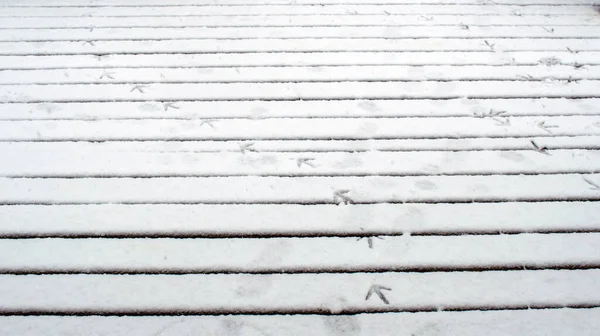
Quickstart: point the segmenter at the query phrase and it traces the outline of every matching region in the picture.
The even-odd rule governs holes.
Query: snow
[[[309,14],[292,16],[284,15],[254,16],[206,16],[199,22],[198,17],[182,16],[124,17],[61,17],[60,21],[53,18],[43,17],[30,18],[26,17],[13,18],[4,16],[1,21],[4,28],[86,28],[90,27],[99,28],[160,27],[221,27],[306,26],[422,26],[454,25],[458,22],[471,26],[512,26],[553,25],[577,26],[598,24],[599,20],[596,16],[581,17],[577,16],[553,15],[496,15],[492,16],[472,15],[443,15],[427,17],[414,14],[398,14],[393,16],[385,14],[362,15],[346,14],[334,15]],[[133,3],[129,0],[127,4]]]
[[[243,148],[251,145],[253,140],[344,140],[472,138],[486,137],[490,138],[513,137],[522,138],[560,136],[600,136],[600,116],[590,116],[522,117],[513,117],[501,119],[464,117],[446,118],[302,118],[286,118],[253,120],[245,119],[225,119],[221,120],[205,119],[183,120],[179,119],[147,120],[36,120],[0,121],[0,140],[11,141],[63,141],[150,140],[184,141],[189,140],[231,140],[240,141]]]
[[[458,26],[443,27],[439,26],[432,26],[422,27],[418,26],[398,27],[391,26],[383,27],[309,27],[246,27],[240,28],[234,27],[196,28],[190,27],[168,28],[95,28],[91,30],[87,28],[21,29],[6,29],[0,30],[0,41],[40,41],[65,40],[65,35],[70,40],[108,40],[169,39],[254,38],[399,38],[423,38],[440,37],[463,38],[509,38],[513,37],[592,38],[600,38],[600,31],[583,26],[547,26],[543,28],[527,26],[521,27],[493,26],[473,26],[468,29],[464,29]]]
[[[596,80],[600,79],[600,66],[588,66],[585,70],[573,73],[573,66],[561,66],[549,67],[541,65],[537,66],[508,66],[500,67],[478,66],[424,66],[420,67],[408,66],[335,66],[313,67],[265,67],[196,69],[166,68],[114,68],[108,71],[83,69],[61,70],[11,70],[0,72],[0,83],[14,85],[37,84],[43,77],[51,79],[43,84],[96,84],[111,83],[115,84],[192,83],[235,83],[246,82],[250,83],[287,82],[330,82],[353,81],[381,82],[386,81],[485,81],[495,80],[518,81],[534,81],[553,82],[576,81],[585,79]]]
[[[204,53],[242,53],[265,52],[328,52],[403,51],[410,52],[433,51],[459,52],[464,51],[491,52],[489,45],[493,44],[494,51],[548,51],[563,52],[570,49],[571,53],[600,50],[600,39],[590,39],[564,38],[559,39],[549,38],[495,38],[491,39],[477,38],[464,39],[458,38],[404,38],[400,43],[395,39],[375,38],[256,38],[254,39],[173,39],[151,40],[108,40],[21,42],[0,42],[0,55],[68,55],[111,54]],[[561,67],[543,68],[547,71],[559,71]],[[591,67],[586,67],[575,73],[586,73]]]
[[[148,55],[106,54],[35,56],[0,56],[0,70],[39,69],[64,69],[66,64],[71,68],[108,69],[118,67],[142,68],[155,67],[170,67],[177,68],[202,67],[206,68],[219,67],[282,66],[319,66],[362,65],[486,65],[494,66],[507,65],[537,65],[547,63],[553,65],[572,65],[574,71],[587,65],[600,65],[600,52],[591,51],[572,53],[567,50],[565,45],[565,51],[561,52],[524,51],[520,52],[402,52],[312,52],[252,53],[196,54],[154,54]],[[487,41],[492,45],[493,41]]]
[[[335,152],[356,153],[373,151],[382,152],[454,151],[515,150],[534,150],[532,141],[542,147],[546,147],[549,155],[559,149],[600,149],[600,136],[554,136],[552,137],[511,138],[464,138],[444,139],[362,140],[264,140],[247,143],[242,143],[234,141],[212,141],[208,140],[179,142],[165,141],[125,141],[91,142],[80,141],[74,142],[63,141],[59,142],[0,142],[0,150],[8,153],[19,152],[30,155],[47,152],[56,153],[63,151],[72,151],[76,153],[83,151],[97,151],[111,155],[118,153],[142,152],[157,153],[218,153],[223,152],[250,153],[254,150],[261,153],[302,153],[302,155],[313,155],[310,153]]]
[[[539,201],[600,200],[600,174],[541,174],[537,175],[441,176],[419,176],[315,177],[267,177],[245,176],[170,178],[88,178],[77,179],[45,178],[0,178],[0,204],[77,204],[100,203],[214,203],[218,204],[241,203],[299,203],[303,204],[322,203],[341,203],[343,198],[338,193],[343,190],[349,190],[347,197],[354,203],[377,203],[466,202]]]
[[[5,151],[4,156],[8,161],[0,167],[0,176],[9,177],[51,177],[130,176],[245,176],[249,175],[268,176],[345,176],[378,175],[401,176],[464,175],[576,173],[600,173],[600,152],[596,150],[554,150],[542,153],[530,149],[523,151],[492,151],[464,152],[433,151],[340,153],[263,153],[245,155],[241,153],[191,153],[121,152],[83,151],[53,152],[44,150],[32,152],[18,151]]]
[[[170,0],[0,0],[0,335],[412,335],[595,335],[600,327],[600,99],[600,16],[593,0]]]
[[[168,275],[0,275],[2,304],[4,312],[33,312],[37,313],[58,312],[65,314],[80,312],[99,313],[172,312],[203,313],[207,312],[234,313],[263,312],[328,312],[332,313],[370,311],[468,309],[475,310],[490,306],[490,302],[499,307],[561,307],[595,305],[600,299],[600,288],[596,285],[600,279],[600,269],[585,270],[541,270],[428,273],[370,273],[268,274],[202,274]],[[393,289],[384,293],[390,303],[386,304],[376,297],[365,301],[365,295],[374,283]],[[279,258],[278,253],[269,253],[263,258]]]
[[[583,336],[595,336],[600,325],[600,309],[548,309],[542,310],[443,312],[341,315],[296,315],[256,316],[249,315],[225,316],[122,317],[103,317],[99,316],[83,317],[62,316],[24,317],[18,316],[0,317],[0,334],[13,335],[36,336],[52,330],[59,334],[112,335],[143,336],[156,334],[166,336],[195,335],[200,329],[203,335],[217,336],[222,335],[243,335],[248,336],[271,335],[293,336],[298,335],[364,336],[373,335],[389,336],[402,335],[430,335],[443,336],[466,335],[472,336],[479,335],[500,336],[524,334],[534,336],[543,336],[552,335],[569,336],[575,334]]]
[[[595,80],[581,80],[576,82],[567,83],[553,82],[528,82],[482,81],[477,83],[460,81],[444,82],[429,81],[425,82],[338,82],[316,83],[236,83],[168,84],[136,85],[110,84],[80,85],[75,84],[55,85],[4,85],[0,90],[0,95],[5,102],[99,101],[128,101],[151,100],[157,101],[204,100],[272,100],[383,99],[400,99],[404,98],[433,99],[468,97],[477,98],[503,98],[510,97],[527,98],[540,96],[551,97],[591,97],[597,92],[600,82]],[[68,98],[57,98],[65,90],[69,92]]]
[[[51,119],[95,120],[110,119],[217,119],[246,118],[256,120],[272,118],[327,118],[344,117],[348,118],[415,117],[463,117],[482,118],[526,116],[538,116],[542,118],[553,116],[597,116],[597,106],[600,102],[598,98],[569,99],[563,98],[508,99],[462,99],[428,100],[415,99],[407,100],[345,100],[333,101],[329,100],[309,101],[249,101],[237,102],[217,101],[163,102],[105,102],[83,103],[42,103],[38,104],[20,103],[8,103],[0,104],[0,120]],[[93,70],[99,77],[103,74],[102,70]]]
[[[215,5],[227,6],[246,5],[306,5],[341,4],[345,5],[354,4],[424,4],[445,5],[449,4],[484,5],[494,4],[527,6],[534,5],[592,5],[596,2],[588,0],[496,0],[492,2],[477,0],[389,0],[383,2],[380,0],[260,0],[256,1],[250,0],[172,0],[167,3],[163,0],[130,0],[126,3],[116,0],[53,0],[50,2],[43,0],[23,0],[16,4],[9,0],[1,0],[0,5],[8,8],[31,7],[125,7],[150,6],[173,7],[188,5],[200,6]]]
[[[527,6],[509,5],[498,6],[480,5],[455,5],[451,6],[429,5],[351,5],[287,5],[256,5],[222,6],[217,5],[162,7],[143,6],[137,7],[73,7],[69,8],[45,7],[40,8],[28,7],[0,8],[0,17],[30,16],[43,17],[59,17],[82,16],[99,17],[109,16],[113,17],[126,16],[199,16],[222,15],[226,16],[269,15],[294,15],[319,14],[340,15],[354,14],[358,15],[391,14],[450,15],[476,14],[481,15],[494,15],[501,14],[508,15],[516,13],[542,15],[548,14],[559,15],[592,15],[596,14],[592,6],[570,5],[553,6],[549,5],[531,5]]]
[[[0,6],[9,8],[32,7],[117,7],[157,6],[164,7],[176,7],[188,5],[198,6],[217,5],[226,6],[249,5],[323,5],[340,4],[344,5],[357,4],[423,4],[446,5],[450,4],[455,5],[459,4],[472,5],[491,5],[491,4],[528,6],[535,5],[594,5],[595,1],[585,0],[497,0],[491,2],[476,0],[387,0],[383,2],[380,0],[260,0],[256,1],[250,0],[172,0],[167,3],[163,0],[130,0],[126,3],[116,0],[54,0],[50,2],[43,0],[23,0],[16,4],[9,0],[2,0]]]
[[[432,236],[379,236],[375,238],[358,238],[363,241],[359,245],[356,237],[338,238],[326,237],[320,238],[214,239],[22,239],[7,241],[0,244],[0,254],[14,256],[10,259],[0,260],[0,272],[75,272],[80,271],[93,273],[116,272],[134,273],[175,272],[205,273],[218,272],[236,273],[247,272],[269,273],[306,271],[315,272],[354,272],[379,270],[394,271],[459,269],[466,270],[476,268],[490,269],[499,268],[503,269],[568,268],[596,265],[600,257],[600,233],[569,234],[540,234],[452,236],[448,237]],[[47,251],[42,256],[38,251]]]
[[[523,203],[519,202],[444,204],[359,204],[343,206],[330,204],[312,205],[282,204],[278,205],[234,204],[221,205],[207,204],[145,204],[131,205],[117,204],[73,205],[28,205],[0,206],[0,234],[7,237],[66,236],[114,237],[157,236],[179,237],[184,236],[194,237],[303,236],[335,236],[404,235],[429,235],[492,234],[534,232],[598,232],[600,225],[597,215],[600,211],[600,202],[537,202]],[[366,245],[365,241],[357,242],[357,246]]]

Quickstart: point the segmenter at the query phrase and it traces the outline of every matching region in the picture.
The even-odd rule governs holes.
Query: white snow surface
[[[234,336],[299,335],[409,335],[413,336],[598,335],[600,321],[600,2],[591,0],[0,0],[0,335],[203,335]]]

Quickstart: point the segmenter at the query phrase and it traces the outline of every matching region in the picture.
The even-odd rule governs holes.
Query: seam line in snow
[[[285,238],[348,238],[391,237],[405,236],[405,232],[392,233],[382,230],[349,230],[345,232],[309,231],[311,232],[279,232],[275,231],[258,233],[253,231],[241,233],[237,231],[217,233],[211,232],[175,232],[170,231],[160,232],[146,232],[142,231],[130,232],[111,232],[102,231],[94,234],[88,233],[57,232],[43,233],[0,233],[0,239],[16,240],[41,239],[124,239],[204,239],[250,238],[254,239]],[[569,228],[565,229],[501,230],[440,230],[410,231],[410,236],[421,237],[481,236],[494,236],[532,234],[540,235],[600,233],[600,228],[591,227],[578,229]],[[65,205],[54,205],[53,207],[58,208]],[[310,205],[303,205],[310,208]]]
[[[520,171],[482,171],[460,172],[451,172],[435,174],[414,172],[396,173],[341,172],[337,173],[326,172],[322,173],[315,172],[297,173],[268,173],[258,172],[249,174],[245,173],[238,173],[222,174],[217,172],[200,174],[194,173],[169,173],[151,172],[144,174],[140,173],[136,174],[130,173],[108,173],[104,174],[100,173],[64,174],[60,173],[52,174],[4,174],[0,173],[0,178],[37,179],[55,178],[66,179],[83,179],[88,178],[103,179],[126,178],[146,179],[155,178],[207,178],[216,177],[220,178],[227,177],[287,177],[291,178],[296,177],[418,177],[469,176],[512,176],[516,175],[523,176],[554,175],[579,174],[595,174],[600,173],[600,169],[588,169],[584,170],[564,169],[565,170],[543,171],[543,174],[526,170]]]
[[[96,315],[101,316],[183,316],[206,315],[328,315],[332,315],[331,309],[326,308],[310,309],[302,308],[282,310],[266,309],[229,309],[181,310],[138,309],[126,310],[92,310],[82,309],[60,310],[26,309],[4,309],[0,308],[0,316],[92,316]],[[392,312],[430,312],[453,311],[489,311],[512,310],[557,309],[588,309],[600,307],[600,302],[585,302],[583,303],[559,304],[502,305],[468,305],[460,306],[456,305],[450,306],[421,306],[398,308],[383,307],[381,308],[358,308],[354,309],[347,308],[334,315],[349,315]]]
[[[231,201],[222,201],[157,201],[121,202],[117,201],[95,202],[83,201],[79,202],[65,201],[4,201],[0,202],[0,206],[27,205],[105,205],[109,204],[114,205],[159,205],[163,204],[200,205],[204,204],[217,205],[281,205],[285,204],[302,205],[328,205],[337,204],[330,201],[324,201],[316,200],[312,201],[306,200],[264,201],[253,201],[249,202]],[[517,202],[528,203],[535,203],[552,201],[557,202],[561,201],[566,202],[600,201],[600,195],[594,196],[581,197],[577,196],[571,197],[558,197],[528,198],[504,198],[496,197],[482,198],[474,197],[467,199],[458,199],[454,198],[442,199],[420,199],[397,201],[393,200],[377,201],[353,201],[353,204],[456,204]]]
[[[81,138],[42,139],[2,139],[0,142],[34,143],[75,142],[103,143],[105,142],[154,142],[158,141],[165,142],[191,142],[208,141],[217,142],[240,141],[273,141],[288,140],[292,141],[305,140],[348,140],[352,141],[357,140],[415,140],[462,139],[502,139],[511,138],[515,139],[544,138],[552,138],[557,136],[566,137],[574,137],[597,136],[600,134],[596,133],[580,133],[582,134],[536,135],[517,135],[505,136],[483,135],[479,137],[470,136],[450,138],[446,135],[441,135],[438,137],[426,137],[422,136],[414,137],[371,137],[359,138],[331,136],[315,137],[277,138],[262,137],[242,138],[182,138],[119,138],[115,137],[105,139]]]
[[[461,78],[457,77],[453,78],[403,79],[359,79],[343,80],[334,78],[328,79],[311,79],[267,80],[220,80],[208,81],[176,80],[150,81],[127,81],[113,80],[108,82],[99,80],[72,82],[30,82],[0,83],[0,87],[12,85],[18,86],[31,85],[49,86],[53,85],[57,86],[74,85],[125,85],[148,84],[227,84],[242,83],[255,84],[253,83],[268,84],[321,83],[410,83],[417,82],[421,83],[434,82],[456,82],[454,81],[467,82],[497,81],[504,82],[521,82],[525,83],[530,82],[536,83],[541,82],[562,82],[565,84],[582,80],[600,80],[600,75],[596,76],[584,76],[576,77],[572,76],[552,77],[541,77],[538,79],[520,79],[517,75],[512,78],[497,78],[492,77],[484,78]]]
[[[243,14],[239,13],[237,14],[221,14],[217,15],[213,14],[174,14],[152,15],[100,15],[88,16],[91,18],[126,18],[149,17],[221,17],[254,16],[258,17],[269,16],[364,16],[378,15],[373,13],[355,13],[351,14],[345,13],[313,13],[307,14],[287,13]],[[497,16],[499,13],[481,13],[475,14],[469,13],[465,14],[457,13],[432,13],[428,12],[424,13],[420,12],[418,13],[393,13],[389,16],[403,16],[410,15],[414,16],[423,15],[429,15],[460,16]],[[36,15],[17,16],[9,15],[0,15],[0,18],[53,18],[57,19],[64,18],[82,18],[82,15],[62,15],[58,16]],[[552,13],[552,17],[573,17],[592,18],[597,15],[593,13]],[[547,17],[548,14],[523,14],[522,17],[529,16],[542,16]]]
[[[589,270],[600,269],[600,264],[590,264],[562,263],[545,265],[537,263],[529,263],[525,262],[521,264],[445,266],[382,266],[349,268],[345,267],[329,268],[283,268],[278,266],[259,268],[248,270],[232,268],[201,269],[156,268],[134,269],[114,269],[109,267],[96,269],[92,267],[83,269],[38,269],[34,268],[28,269],[0,269],[0,275],[121,275],[187,275],[220,274],[343,274],[370,273],[438,273],[467,272],[511,272],[527,270]]]
[[[600,98],[600,92],[598,95],[580,94],[575,94],[566,96],[560,93],[549,95],[540,95],[530,94],[503,96],[490,96],[492,95],[478,96],[474,95],[470,96],[461,95],[445,96],[391,96],[387,97],[383,96],[364,96],[360,97],[356,96],[319,98],[311,97],[270,98],[257,96],[258,97],[246,97],[237,99],[233,98],[216,98],[194,99],[176,99],[172,98],[164,99],[160,98],[150,99],[119,99],[95,100],[88,100],[84,99],[78,100],[61,100],[57,99],[53,100],[3,100],[0,104],[33,103],[92,103],[115,102],[153,102],[157,101],[166,102],[231,102],[266,101],[329,101],[352,100],[371,100],[375,99],[382,100],[396,100],[400,99],[405,100],[437,100],[460,99],[537,99],[554,98],[587,99]]]
[[[336,24],[320,24],[302,25],[298,24],[294,25],[279,25],[275,24],[269,25],[213,25],[181,25],[177,26],[161,25],[144,26],[138,25],[110,25],[92,26],[92,28],[99,29],[139,28],[299,28],[322,27],[341,27],[345,28],[360,27],[423,27],[423,24],[372,24],[354,24],[350,25]],[[579,24],[559,24],[555,23],[545,24],[530,24],[526,23],[518,24],[469,24],[468,27],[544,27],[548,25],[559,27],[594,27],[600,24],[583,22]],[[0,31],[5,30],[12,30],[16,29],[29,30],[75,29],[90,29],[90,25],[86,26],[67,26],[63,27],[51,26],[41,26],[35,27],[31,26],[5,27],[0,27]],[[456,24],[441,24],[430,24],[425,27],[456,27],[460,25]]]
[[[337,39],[351,40],[374,39],[399,40],[432,39],[430,38],[449,39],[464,39],[468,40],[473,39],[513,39],[517,38],[532,39],[537,39],[541,38],[554,40],[575,39],[598,39],[600,36],[554,36],[550,35],[546,36],[524,36],[517,33],[512,35],[472,35],[468,36],[460,35],[430,36],[426,37],[419,36],[393,37],[384,37],[381,35],[363,36],[357,37],[332,35],[330,36],[308,36],[276,37],[261,36],[259,37],[197,37],[193,36],[175,37],[160,40],[163,41],[195,40],[288,40],[316,39]],[[0,39],[0,42],[12,43],[17,42],[67,42],[78,41],[75,39]],[[133,38],[125,37],[121,38],[99,37],[94,37],[93,41],[151,41],[147,38]]]
[[[216,3],[208,4],[161,4],[139,5],[126,5],[118,4],[104,5],[100,4],[76,5],[0,5],[0,8],[24,8],[28,9],[33,8],[96,8],[140,8],[157,7],[162,8],[167,7],[310,7],[321,8],[326,6],[330,7],[351,6],[400,6],[431,5],[449,7],[453,6],[468,7],[493,7],[497,6],[520,7],[538,6],[543,7],[588,7],[596,4],[596,2],[582,3],[573,4],[568,2],[562,3],[519,3],[521,2],[496,4],[494,3],[448,3],[432,1],[422,1],[417,3],[413,2],[395,2],[391,3],[387,2],[357,2],[323,3],[286,3],[254,3],[250,2],[246,3],[220,4]]]

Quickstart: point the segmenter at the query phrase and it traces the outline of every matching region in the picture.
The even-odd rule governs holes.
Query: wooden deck
[[[597,335],[600,327],[600,6],[593,0],[128,0],[0,0],[0,335],[419,335]]]

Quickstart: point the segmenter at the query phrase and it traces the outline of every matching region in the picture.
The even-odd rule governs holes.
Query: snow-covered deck
[[[128,0],[0,0],[0,335],[474,335],[597,335],[600,326],[600,10],[593,0]]]

